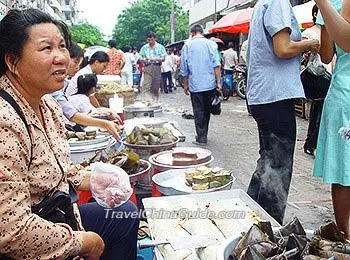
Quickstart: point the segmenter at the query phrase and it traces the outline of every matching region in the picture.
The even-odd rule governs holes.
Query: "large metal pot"
[[[86,158],[92,158],[98,151],[111,149],[117,141],[111,136],[108,136],[102,140],[79,141],[78,145],[73,144],[75,143],[70,143],[70,147],[71,159],[75,165],[81,162]]]
[[[159,115],[162,111],[162,107],[160,105],[144,106],[137,106],[137,104],[132,104],[134,105],[125,106],[124,109],[124,114],[126,119],[131,119],[137,117],[153,117],[158,113]]]

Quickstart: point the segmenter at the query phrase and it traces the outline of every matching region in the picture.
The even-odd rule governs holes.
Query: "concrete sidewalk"
[[[246,191],[248,185],[252,174],[255,169],[259,146],[256,123],[252,117],[248,115],[246,110],[245,101],[237,97],[233,97],[227,101],[222,103],[222,113],[218,116],[212,116],[210,123],[207,149],[211,150],[215,159],[212,166],[217,166],[233,170],[234,174],[237,179],[233,188],[239,188]],[[334,219],[331,200],[330,187],[312,176],[312,172],[314,160],[310,155],[306,155],[303,151],[303,146],[307,131],[308,121],[303,119],[297,118],[297,141],[295,153],[293,177],[289,197],[289,201],[285,218],[285,222],[289,221],[294,215],[301,220],[305,227],[310,229],[316,228],[327,219]],[[186,141],[177,146],[194,146],[192,143],[195,137],[195,131],[193,119],[185,119],[181,117],[182,111],[187,110],[190,114],[192,111],[190,97],[185,95],[182,89],[178,89],[168,94],[160,93],[160,101],[163,105],[164,110],[161,116],[166,117],[179,123],[179,129],[186,135]]]

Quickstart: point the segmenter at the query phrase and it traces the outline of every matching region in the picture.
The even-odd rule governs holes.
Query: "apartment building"
[[[48,13],[55,18],[62,20],[68,24],[76,23],[78,18],[77,0],[0,0],[0,19],[6,14],[8,10],[15,8],[21,9],[28,8],[37,8],[44,11]]]

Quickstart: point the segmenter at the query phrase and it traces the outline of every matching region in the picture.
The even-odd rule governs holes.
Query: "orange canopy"
[[[224,32],[234,34],[240,33],[248,34],[250,21],[253,13],[254,8],[248,8],[246,9],[238,10],[230,13],[221,18],[209,31],[211,33],[220,32]]]

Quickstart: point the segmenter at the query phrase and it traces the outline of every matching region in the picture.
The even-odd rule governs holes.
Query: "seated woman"
[[[113,120],[115,119],[114,115],[116,115],[114,111],[108,108],[104,107],[100,107],[96,108],[92,105],[89,97],[95,93],[96,89],[97,82],[97,78],[96,74],[85,74],[81,75],[77,78],[77,82],[78,92],[73,95],[68,97],[69,102],[78,112],[92,115],[93,114],[99,115],[100,114],[106,114],[109,119]],[[122,128],[122,126],[119,127]]]
[[[70,103],[78,112],[83,113],[92,113],[97,112],[97,110],[90,102],[89,96],[95,93],[96,89],[97,81],[97,76],[94,74],[87,74],[83,75],[80,75],[77,80],[77,85],[78,89],[77,93],[73,95],[68,97],[68,100]]]
[[[78,207],[75,203],[67,205],[76,213],[72,216],[76,228],[71,227],[68,222],[54,223],[45,219],[34,208],[54,191],[60,191],[67,194],[71,183],[77,190],[90,191],[90,173],[78,167],[71,167],[69,146],[66,140],[62,112],[57,102],[48,94],[63,88],[69,61],[69,54],[67,48],[71,44],[67,27],[63,24],[37,9],[10,10],[0,23],[0,107],[0,135],[1,139],[0,146],[0,256],[15,259],[65,259],[75,257],[92,260],[103,259],[136,259],[136,250],[138,219],[130,217],[130,213],[136,213],[136,207],[129,201],[112,211],[117,211],[119,218],[111,218],[106,215],[106,209],[95,203],[88,203]],[[108,187],[108,183],[101,182],[99,187],[101,192]]]

